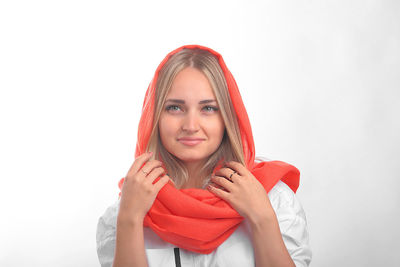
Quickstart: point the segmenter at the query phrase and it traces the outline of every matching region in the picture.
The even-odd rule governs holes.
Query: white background
[[[0,179],[0,266],[99,266],[96,251],[95,236],[97,220],[118,197],[118,180],[125,175],[134,159],[138,120],[145,91],[158,65],[167,53],[184,44],[201,44],[220,52],[237,81],[252,124],[258,155],[291,163],[301,170],[301,184],[297,194],[307,214],[313,255],[312,266],[399,266],[399,178],[400,122],[399,118],[400,56],[400,1],[298,1],[140,1],[80,1],[1,1],[0,6]]]

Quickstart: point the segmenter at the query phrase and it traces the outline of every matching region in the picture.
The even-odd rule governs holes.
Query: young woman
[[[97,252],[102,266],[275,266],[308,266],[311,258],[305,214],[295,194],[299,184],[299,171],[292,165],[279,161],[256,162],[254,144],[249,120],[235,81],[225,64],[220,54],[209,48],[198,45],[187,45],[170,52],[157,68],[155,75],[147,90],[139,124],[136,157],[125,178],[120,181],[120,199],[110,207],[99,220],[97,234]]]

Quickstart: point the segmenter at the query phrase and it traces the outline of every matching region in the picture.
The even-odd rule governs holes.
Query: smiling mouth
[[[199,144],[205,140],[203,139],[188,139],[182,138],[177,140],[182,144],[186,146],[194,146]]]

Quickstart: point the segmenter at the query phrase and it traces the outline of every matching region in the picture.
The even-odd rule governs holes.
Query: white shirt
[[[297,267],[302,266],[308,266],[312,257],[312,253],[309,244],[309,239],[305,214],[301,205],[293,191],[283,182],[279,181],[270,191],[268,195],[277,217],[282,237],[288,251]],[[226,240],[215,250],[209,254],[202,254],[193,252],[180,248],[179,250],[181,266],[200,267],[212,266],[215,267],[234,267],[255,266],[254,251],[251,240],[250,227],[245,219],[230,237]],[[111,267],[114,257],[116,234],[116,225],[119,206],[119,199],[105,211],[104,215],[99,218],[97,228],[97,234],[96,236],[98,257],[102,267]],[[149,267],[176,266],[174,248],[177,247],[164,241],[153,232],[150,228],[144,227],[144,235],[145,249]]]

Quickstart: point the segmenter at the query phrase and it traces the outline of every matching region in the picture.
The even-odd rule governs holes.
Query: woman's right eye
[[[175,111],[179,111],[180,109],[180,107],[176,105],[169,105],[164,108],[168,111],[175,112]]]

